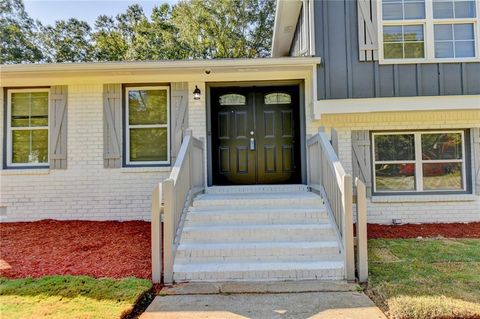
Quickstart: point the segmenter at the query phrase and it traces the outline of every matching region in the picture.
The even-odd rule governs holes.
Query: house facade
[[[224,129],[222,117],[226,111],[213,113],[210,106],[213,96],[218,107],[220,95],[226,108],[253,104],[254,95],[270,96],[272,103],[282,97],[277,94],[289,93],[297,106],[313,103],[311,99],[313,70],[320,58],[302,57],[273,59],[241,60],[139,62],[25,65],[1,65],[2,113],[1,220],[6,221],[23,221],[47,219],[126,220],[150,220],[151,192],[155,185],[167,178],[170,174],[186,130],[207,144],[211,152],[205,152],[205,180],[211,185],[229,184],[212,169],[211,163],[218,163],[218,157],[212,155],[211,146],[220,147],[221,138],[212,140],[210,131],[215,130],[221,135]],[[253,129],[251,112],[246,119],[242,110],[237,110],[237,134],[248,134]],[[279,175],[274,183],[306,183],[304,167],[299,164],[290,181]],[[316,131],[305,120],[305,113],[300,114],[300,108],[293,110],[284,107],[285,121],[290,113],[295,112],[295,122],[303,121],[302,130]],[[297,151],[285,150],[285,166],[290,164]],[[258,184],[255,179],[233,180],[231,184]],[[238,165],[253,165],[251,157]],[[238,96],[247,98],[239,104],[235,100]],[[284,130],[291,129],[293,125],[285,122]],[[228,161],[221,169],[228,169]],[[305,143],[305,133],[300,142]],[[245,154],[238,153],[241,160]],[[159,110],[150,111],[150,106]],[[139,112],[135,115],[132,108]]]
[[[272,55],[269,59],[243,60],[17,65],[1,66],[2,129],[0,218],[4,221],[27,221],[47,218],[109,220],[150,219],[151,189],[169,176],[187,129],[204,142],[205,148],[205,185],[308,184],[307,138],[322,127],[335,129],[338,155],[346,171],[366,182],[368,197],[368,221],[374,223],[468,222],[480,220],[480,165],[479,153],[480,103],[480,5],[474,1],[373,1],[278,1]],[[150,104],[160,109],[148,111]]]
[[[52,220],[152,220],[152,280],[172,281],[355,279],[354,245],[352,225],[356,214],[358,240],[357,276],[366,279],[366,222],[387,224],[404,223],[465,222],[480,221],[480,5],[474,1],[373,0],[335,1],[292,0],[278,1],[271,58],[252,59],[9,65],[0,65],[1,117],[0,221]]]
[[[478,144],[480,120],[480,19],[480,4],[476,1],[378,1],[362,0],[354,1],[280,1],[278,5],[272,52],[272,56],[319,56],[323,62],[316,67],[316,88],[312,119],[313,125],[335,128],[338,136],[338,154],[342,163],[353,176],[358,176],[366,182],[369,197],[368,220],[374,223],[409,222],[409,223],[474,221],[480,219],[480,157]]]

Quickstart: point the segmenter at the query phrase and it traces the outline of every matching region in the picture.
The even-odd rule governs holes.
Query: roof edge
[[[51,72],[74,71],[95,71],[138,70],[164,70],[210,68],[231,68],[273,66],[304,65],[315,65],[320,63],[319,57],[285,57],[275,58],[271,57],[269,58],[239,59],[223,59],[201,60],[176,60],[146,61],[131,61],[109,62],[88,62],[66,63],[19,64],[0,65],[0,73],[4,74],[20,72]]]
[[[276,3],[275,19],[272,40],[271,57],[280,57],[289,55],[291,44],[293,39],[303,3],[303,0],[277,0]]]

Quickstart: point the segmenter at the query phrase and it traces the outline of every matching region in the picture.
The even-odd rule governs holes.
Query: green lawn
[[[421,239],[369,240],[369,269],[370,275],[367,293],[384,309],[391,318],[433,319],[464,318],[480,318],[480,239],[440,239]]]
[[[120,318],[131,311],[137,300],[152,287],[152,283],[144,279],[128,278],[120,280],[110,279],[96,279],[84,276],[50,276],[37,279],[17,279],[13,280],[0,278],[0,313],[2,318],[60,318],[64,319],[75,318],[91,319],[96,318]]]

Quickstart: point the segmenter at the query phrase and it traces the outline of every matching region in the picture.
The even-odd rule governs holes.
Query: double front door
[[[212,148],[212,176],[214,185],[263,184],[301,183],[300,160],[299,90],[298,86],[276,86],[274,87],[224,87],[211,89],[211,126]]]

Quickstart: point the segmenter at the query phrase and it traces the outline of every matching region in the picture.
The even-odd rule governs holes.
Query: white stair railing
[[[355,181],[356,193],[356,208],[355,212],[356,222],[356,265],[358,281],[361,282],[366,282],[368,279],[368,254],[367,243],[368,239],[367,234],[367,206],[366,187],[364,183],[357,177]]]
[[[341,240],[341,248],[343,252],[345,260],[345,279],[350,280],[355,280],[354,244],[352,198],[353,191],[352,176],[346,173],[329,139],[321,128],[318,133],[309,138],[307,142],[308,170],[308,183],[312,190],[318,191],[322,196],[325,202],[326,207],[330,215],[337,227],[337,232]]]
[[[190,130],[186,130],[186,134],[179,151],[176,161],[168,178],[156,186],[152,194],[152,280],[156,283],[160,282],[162,270],[162,242],[161,215],[163,215],[163,263],[164,283],[169,284],[173,282],[173,270],[174,258],[182,228],[182,219],[192,200],[195,195],[203,191],[205,186],[204,175],[204,147],[203,142],[193,137]]]

